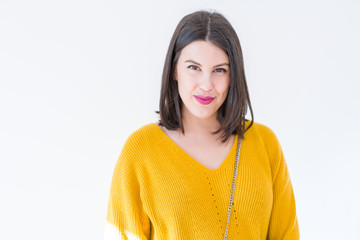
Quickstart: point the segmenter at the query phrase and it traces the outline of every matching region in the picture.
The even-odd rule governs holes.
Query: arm
[[[277,161],[273,165],[272,173],[273,179],[273,206],[269,224],[268,235],[267,239],[270,240],[276,239],[289,240],[295,240],[299,239],[299,230],[296,212],[295,198],[286,162],[280,145],[275,135],[275,146],[274,156],[276,156]]]
[[[150,222],[142,206],[142,202],[140,196],[140,181],[138,172],[135,161],[140,158],[136,154],[136,144],[129,138],[124,147],[117,162],[114,172],[111,185],[108,206],[107,219],[105,229],[105,240],[121,239],[124,240],[132,239],[141,240],[150,238]]]

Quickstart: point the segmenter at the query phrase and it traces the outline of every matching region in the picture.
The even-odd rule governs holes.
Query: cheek
[[[189,75],[183,74],[179,74],[178,77],[179,77],[177,81],[178,81],[178,86],[180,91],[186,91],[191,93],[196,87],[196,81],[193,77],[188,74]]]
[[[228,79],[222,79],[218,81],[216,87],[218,93],[227,94],[228,89],[230,84],[230,80]]]

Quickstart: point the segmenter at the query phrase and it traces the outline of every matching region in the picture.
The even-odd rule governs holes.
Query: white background
[[[243,48],[248,85],[256,122],[269,126],[279,138],[287,161],[295,193],[300,230],[302,239],[360,239],[358,232],[360,224],[360,174],[360,150],[359,71],[360,41],[360,3],[354,0],[252,1],[128,1],[92,0],[32,1],[0,0],[0,239],[102,239],[106,215],[108,195],[113,169],[124,142],[130,133],[147,123],[156,122],[162,69],[169,41],[177,24],[184,15],[199,9],[216,9],[227,17],[237,31]]]

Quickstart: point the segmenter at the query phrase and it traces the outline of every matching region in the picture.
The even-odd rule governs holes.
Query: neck
[[[191,142],[198,144],[201,144],[205,142],[210,143],[215,143],[219,145],[224,145],[221,138],[221,132],[213,135],[213,132],[217,131],[220,127],[220,123],[216,119],[216,115],[214,119],[200,119],[195,117],[191,115],[192,117],[187,116],[183,116],[182,120],[185,132],[183,136],[179,131],[179,137],[182,139],[191,139]],[[231,144],[231,147],[234,141],[234,137],[230,137],[225,145]]]
[[[197,118],[190,114],[186,114],[186,112],[183,116],[182,120],[185,132],[185,135],[189,136],[193,136],[195,135],[199,137],[201,136],[208,137],[213,137],[217,138],[218,136],[213,134],[213,131],[214,132],[220,128],[220,124],[217,120],[215,115],[211,117],[204,119]]]

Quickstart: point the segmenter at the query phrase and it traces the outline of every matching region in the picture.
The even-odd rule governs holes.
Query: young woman
[[[272,130],[264,125],[244,119],[248,108],[253,116],[245,77],[241,47],[235,31],[227,20],[219,13],[197,11],[184,17],[177,26],[170,43],[163,72],[160,102],[160,122],[151,123],[134,132],[125,143],[115,168],[110,192],[105,239],[285,239],[299,239],[299,234],[294,195],[287,167],[280,144]]]

